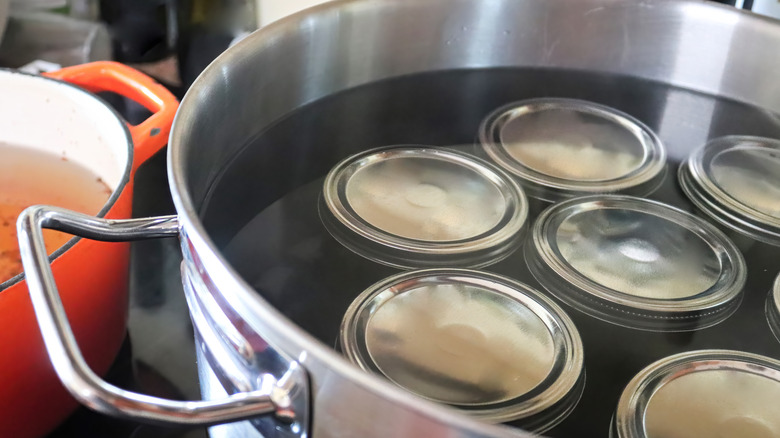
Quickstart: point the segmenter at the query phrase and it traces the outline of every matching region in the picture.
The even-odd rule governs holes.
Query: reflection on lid
[[[706,350],[680,354],[663,359],[649,366],[630,382],[620,400],[616,417],[616,427],[619,438],[686,438],[709,437],[772,438],[780,436],[780,417],[777,413],[777,402],[780,398],[780,362],[770,358],[741,352],[724,350]]]
[[[456,163],[421,157],[401,157],[368,164],[356,170],[346,183],[346,199],[358,216],[375,227],[392,234],[407,238],[431,241],[452,241],[472,238],[489,231],[502,219],[507,204],[500,190],[482,175],[472,169]]]
[[[547,98],[517,102],[498,109],[484,120],[480,129],[480,141],[486,153],[502,167],[518,177],[530,196],[552,201],[589,193],[603,193],[630,190],[636,194],[646,195],[655,190],[664,175],[665,163],[665,151],[659,139],[645,125],[628,115],[608,107],[589,102],[570,99]]]
[[[697,234],[668,219],[634,210],[605,209],[588,211],[563,219],[556,233],[556,242],[563,258],[576,270],[594,282],[626,294],[657,299],[672,299],[689,297],[702,293],[714,285],[720,274],[721,268],[719,260],[709,245]]]
[[[780,275],[779,273],[773,284],[773,286],[767,298],[766,305],[766,313],[769,326],[776,339],[780,342]]]
[[[704,221],[668,205],[633,197],[610,195],[598,195],[570,200],[554,205],[541,214],[533,228],[532,243],[526,250],[526,260],[532,273],[548,291],[579,310],[609,322],[634,328],[665,331],[692,330],[716,324],[734,312],[740,302],[746,275],[745,262],[738,250],[722,233]]]
[[[438,269],[404,273],[387,279],[371,287],[354,301],[343,319],[340,342],[347,357],[363,368],[382,375],[403,388],[425,398],[456,407],[471,415],[495,422],[535,417],[534,429],[543,430],[562,420],[573,408],[581,394],[582,343],[571,321],[552,301],[527,286],[504,277],[476,271],[453,269]]]
[[[372,359],[383,374],[401,386],[430,399],[449,404],[479,404],[500,402],[525,394],[539,384],[549,374],[554,360],[552,335],[541,319],[527,308],[509,298],[479,287],[444,283],[415,287],[388,301],[376,310],[366,328],[366,344]]]
[[[698,208],[716,222],[753,239],[773,245],[780,245],[780,140],[746,136],[727,136],[712,140],[704,146],[692,153],[688,160],[680,167],[679,176],[680,185],[687,196]]]
[[[657,391],[651,398],[647,408],[646,425],[649,437],[677,438],[726,436],[731,437],[780,437],[780,415],[777,415],[777,403],[780,398],[780,382],[747,372],[732,370],[710,370],[701,372],[683,375],[668,383]]]
[[[716,155],[711,162],[711,174],[714,181],[723,191],[737,201],[752,209],[780,220],[780,151],[762,147],[747,146],[724,151]]]
[[[622,126],[594,114],[568,109],[559,109],[553,107],[526,114],[516,112],[501,125],[499,131],[499,138],[507,153],[524,166],[549,176],[578,181],[604,181],[619,178],[637,169],[642,163],[645,154],[641,143],[633,134]]]
[[[390,146],[363,152],[343,160],[330,171],[324,182],[320,216],[328,231],[347,248],[371,260],[402,268],[448,266],[480,267],[502,260],[517,248],[523,235],[528,208],[524,192],[510,177],[490,164],[472,156],[446,149],[415,146]]]

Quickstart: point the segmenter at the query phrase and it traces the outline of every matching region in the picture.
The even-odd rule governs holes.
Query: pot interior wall
[[[360,85],[398,76],[430,71],[494,67],[544,67],[590,71],[638,77],[746,102],[780,112],[780,82],[774,80],[780,70],[780,59],[775,52],[780,36],[780,27],[773,21],[742,13],[728,7],[696,1],[658,0],[649,2],[590,0],[574,2],[559,0],[540,2],[533,0],[454,0],[402,1],[360,0],[329,3],[316,9],[270,25],[223,54],[196,81],[182,103],[171,137],[173,167],[187,199],[198,210],[219,172],[251,139],[286,114],[312,101]]]

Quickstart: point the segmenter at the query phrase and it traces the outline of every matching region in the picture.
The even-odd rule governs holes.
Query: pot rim
[[[100,97],[78,86],[65,81],[6,68],[0,68],[0,77],[4,74],[19,75],[30,77],[36,80],[48,81],[67,88],[63,93],[80,93],[95,100],[100,105],[109,111],[116,119],[126,139],[127,153],[127,160],[119,182],[113,190],[101,209],[95,216],[102,219],[112,209],[130,181],[134,159],[134,143],[129,129],[126,122],[116,110]],[[82,238],[73,237],[49,256],[50,263],[72,249]],[[23,272],[0,284],[0,293],[23,281],[25,277]]]

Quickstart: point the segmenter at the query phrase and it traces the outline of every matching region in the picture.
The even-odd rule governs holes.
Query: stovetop
[[[150,395],[181,400],[200,400],[192,327],[181,285],[179,269],[181,258],[177,239],[161,239],[133,243],[130,272],[130,306],[128,335],[107,377],[109,382],[122,388]],[[94,437],[129,438],[204,438],[208,436],[205,428],[183,429],[144,425],[129,421],[119,420],[81,407],[47,438]],[[137,171],[133,208],[135,217],[171,214],[175,212],[168,192],[165,165],[165,151],[161,151]]]

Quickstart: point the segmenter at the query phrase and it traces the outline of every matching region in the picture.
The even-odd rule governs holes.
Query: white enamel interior
[[[115,190],[122,180],[129,158],[129,140],[122,122],[110,108],[90,94],[63,83],[35,76],[0,70],[0,142],[19,147],[25,147],[62,156],[89,169],[104,181],[110,189]]]

